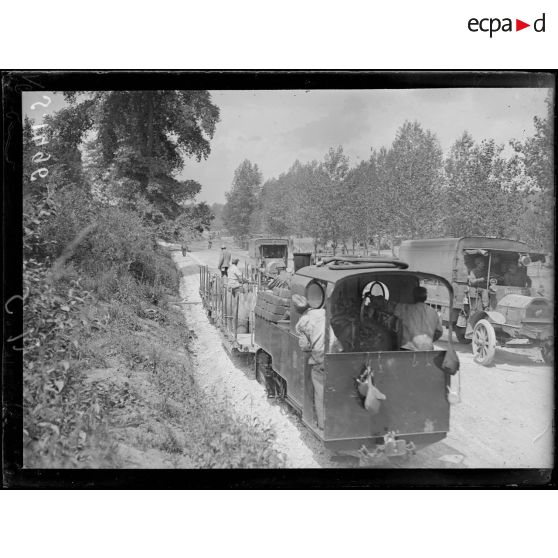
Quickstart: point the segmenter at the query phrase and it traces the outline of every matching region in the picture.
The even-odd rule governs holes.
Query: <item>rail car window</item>
[[[387,300],[389,300],[389,291],[388,287],[383,283],[378,281],[374,281],[367,284],[364,288],[362,292],[362,297],[369,293],[373,296],[383,296]]]
[[[394,303],[400,302],[407,303],[413,302],[413,290],[419,283],[418,278],[411,275],[380,275],[367,274],[362,276],[348,277],[337,284],[331,296],[331,326],[344,351],[351,352],[397,350],[401,346],[399,336],[401,330],[397,318],[394,314]]]

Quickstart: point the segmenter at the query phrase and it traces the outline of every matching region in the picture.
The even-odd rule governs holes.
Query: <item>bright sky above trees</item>
[[[467,130],[476,141],[493,138],[496,142],[505,144],[512,139],[523,140],[534,133],[533,116],[545,116],[547,89],[508,88],[504,89],[340,90],[232,91],[212,91],[212,100],[220,108],[221,120],[217,125],[208,159],[199,163],[193,160],[187,160],[181,178],[196,180],[203,186],[199,198],[211,202],[224,202],[224,193],[230,189],[235,170],[245,158],[257,164],[262,172],[264,181],[287,171],[294,161],[322,160],[329,147],[342,146],[352,166],[369,157],[370,148],[390,147],[396,132],[405,120],[416,121],[436,135],[445,155],[453,142]],[[24,112],[33,115],[25,107],[41,97],[42,93],[24,93]],[[54,110],[64,105],[57,97],[51,106]]]

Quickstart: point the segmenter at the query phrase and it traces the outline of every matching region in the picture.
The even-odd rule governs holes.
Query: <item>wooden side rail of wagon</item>
[[[225,346],[230,353],[255,353],[253,325],[254,323],[253,308],[249,308],[251,299],[255,297],[258,287],[257,283],[247,282],[245,288],[248,292],[240,291],[234,296],[227,284],[227,278],[222,277],[217,273],[210,272],[208,266],[200,266],[199,272],[200,284],[199,290],[203,305],[211,322],[219,329]]]

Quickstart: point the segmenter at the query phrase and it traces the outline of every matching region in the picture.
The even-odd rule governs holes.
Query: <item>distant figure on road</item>
[[[208,243],[208,249],[211,249],[212,247],[212,240],[213,239],[209,238]]]
[[[227,271],[230,266],[232,254],[226,247],[224,244],[221,248],[221,253],[218,266],[218,269],[220,269],[222,277],[227,277]]]
[[[182,255],[185,256],[188,251],[188,247],[186,243],[184,241],[181,246],[182,251]]]

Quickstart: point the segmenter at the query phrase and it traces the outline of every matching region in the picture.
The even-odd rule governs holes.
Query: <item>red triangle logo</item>
[[[516,19],[516,31],[519,31],[528,27],[530,27],[530,24],[523,22],[522,20]]]

